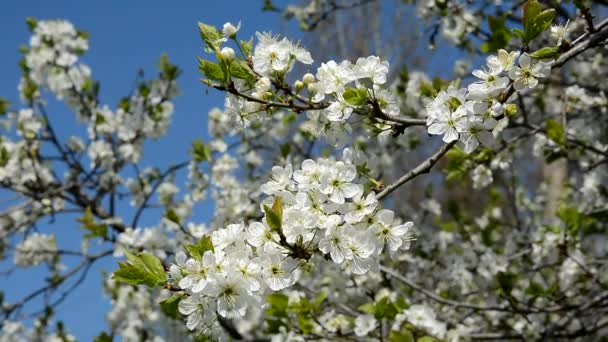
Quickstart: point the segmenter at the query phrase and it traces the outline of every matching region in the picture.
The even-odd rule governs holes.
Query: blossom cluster
[[[175,285],[189,293],[189,297],[180,301],[179,309],[182,314],[188,315],[187,325],[190,330],[197,329],[208,334],[218,334],[219,326],[214,311],[226,318],[243,317],[251,306],[260,305],[263,301],[262,295],[268,291],[277,291],[292,286],[303,272],[307,272],[314,266],[309,262],[313,254],[325,255],[335,263],[341,265],[346,273],[363,274],[377,267],[379,255],[386,250],[390,255],[409,249],[413,236],[413,222],[399,223],[391,210],[381,209],[374,192],[365,193],[357,172],[352,151],[346,149],[342,160],[323,159],[303,161],[300,169],[294,170],[291,164],[274,167],[269,181],[262,185],[261,190],[269,196],[262,203],[265,213],[264,220],[243,224],[232,224],[211,234],[212,248],[197,256],[192,254],[189,259],[183,252],[179,252],[170,270],[171,277]]]
[[[25,74],[19,86],[23,100],[27,102],[40,95],[39,86],[47,88],[59,98],[64,100],[70,105],[76,108],[82,108],[82,104],[77,92],[83,89],[89,81],[91,74],[90,68],[86,65],[78,63],[78,59],[88,48],[87,34],[77,31],[71,23],[63,20],[51,20],[37,22],[31,19],[30,23],[33,33],[30,40],[30,44],[24,55]]]
[[[54,235],[47,235],[36,233],[32,233],[15,248],[14,259],[15,264],[23,267],[27,266],[36,265],[46,261],[51,261],[55,256],[57,252],[57,247]]]
[[[33,33],[29,46],[24,52],[24,71],[20,86],[22,98],[33,105],[40,94],[40,90],[47,89],[74,109],[79,119],[88,124],[88,141],[84,141],[78,136],[72,136],[67,147],[69,152],[75,154],[86,152],[90,160],[91,166],[110,170],[104,176],[104,182],[110,186],[122,180],[113,172],[114,166],[126,162],[137,162],[141,156],[141,147],[146,138],[158,138],[166,133],[173,111],[173,105],[170,98],[176,94],[175,78],[179,72],[165,57],[161,61],[161,77],[157,80],[141,83],[131,96],[122,101],[120,107],[115,110],[98,103],[96,82],[92,80],[89,67],[79,61],[79,57],[88,49],[87,33],[77,31],[70,22],[60,20],[36,21],[31,20]],[[41,114],[31,108],[19,113],[19,126],[25,138],[31,138],[43,127]]]
[[[313,61],[311,55],[297,43],[266,33],[257,32],[258,41],[251,57],[253,71],[259,76],[253,85],[238,79],[234,84],[238,93],[227,94],[225,114],[249,126],[254,122],[265,118],[257,113],[269,110],[275,103],[288,100],[296,111],[306,111],[307,121],[302,124],[312,135],[325,137],[327,141],[336,146],[344,145],[352,129],[349,119],[354,113],[370,117],[378,130],[387,132],[385,122],[404,120],[402,104],[397,95],[386,84],[390,65],[376,56],[360,58],[354,63],[348,61],[336,62],[332,60],[321,64],[315,74],[307,73],[293,83],[293,88],[285,84],[286,76],[293,68],[295,61],[310,65]],[[551,64],[545,60],[536,60],[526,53],[512,52],[500,49],[496,55],[489,56],[486,61],[487,68],[472,71],[477,80],[464,88],[449,87],[440,91],[426,106],[426,120],[429,134],[443,135],[443,140],[447,143],[458,140],[464,147],[465,152],[470,153],[481,144],[491,147],[495,145],[495,138],[508,123],[507,113],[511,110],[506,103],[513,90],[521,92],[536,87],[539,78],[548,77]]]
[[[374,102],[385,115],[399,115],[398,98],[385,89],[390,64],[376,56],[360,58],[354,63],[348,61],[336,62],[332,60],[321,64],[315,74],[307,73],[295,81],[289,95],[300,102],[301,108],[306,109],[308,120],[307,127],[314,136],[323,136],[336,145],[344,145],[352,128],[347,121],[358,108],[369,105]],[[311,54],[298,43],[294,43],[287,39],[265,32],[256,32],[257,41],[251,57],[253,71],[259,76],[253,86],[241,80],[235,80],[234,84],[240,96],[229,93],[226,98],[225,114],[233,118],[233,122],[248,126],[265,118],[258,113],[268,110],[263,101],[282,100],[277,93],[291,87],[285,85],[287,74],[292,70],[295,63],[299,62],[308,65],[314,63]],[[234,59],[234,53],[226,53],[228,47],[223,47],[220,56],[226,59]],[[244,98],[243,95],[252,97],[260,101]]]
[[[517,92],[533,88],[538,84],[538,78],[543,78],[549,75],[550,65],[544,61],[535,61],[526,53],[510,52],[500,49],[497,55],[489,56],[486,61],[488,69],[474,70],[472,74],[480,80],[470,84],[467,88],[458,89],[452,86],[445,90],[440,91],[434,99],[426,105],[428,134],[443,135],[443,141],[447,143],[457,140],[463,144],[465,152],[470,153],[481,144],[492,148],[495,144],[495,138],[509,121],[506,115],[506,99],[499,98],[511,85]],[[519,66],[515,65],[518,60]]]

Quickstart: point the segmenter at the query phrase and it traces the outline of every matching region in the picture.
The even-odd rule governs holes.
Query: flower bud
[[[223,25],[223,28],[222,32],[224,36],[230,38],[230,39],[234,39],[235,38],[237,33],[240,28],[240,23],[236,27],[229,22],[227,22]]]
[[[272,100],[274,98],[274,94],[272,92],[268,91],[264,93],[262,97],[265,100]]]
[[[304,84],[309,84],[315,82],[315,77],[311,73],[307,73],[303,76],[302,80]]]
[[[220,53],[221,57],[227,61],[229,61],[233,60],[235,56],[235,52],[232,48],[228,47],[225,47],[221,49]]]
[[[255,87],[257,92],[261,93],[269,91],[271,88],[271,83],[270,79],[266,77],[261,77],[256,83]]]
[[[304,87],[304,82],[303,82],[299,80],[297,80],[294,84],[294,86],[296,90],[297,93],[301,91]]]
[[[508,104],[506,107],[505,112],[506,110],[506,115],[511,116],[513,116],[517,114],[517,105],[513,104]]]

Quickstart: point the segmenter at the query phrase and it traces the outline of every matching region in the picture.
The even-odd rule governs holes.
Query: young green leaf
[[[288,156],[291,151],[291,145],[288,143],[286,143],[280,146],[280,152],[282,157],[285,158]]]
[[[10,103],[9,101],[1,97],[0,98],[0,116],[1,116],[5,115],[8,110],[9,109],[11,104]]]
[[[289,297],[283,293],[278,292],[267,295],[266,298],[268,305],[266,312],[269,316],[278,318],[281,317],[288,318],[287,310],[289,302]]]
[[[272,230],[277,231],[281,230],[282,226],[282,208],[281,211],[281,215],[278,214],[273,208],[269,207],[266,205],[264,205],[264,209],[266,214],[266,219],[269,226]],[[276,205],[276,200],[275,203]]]
[[[179,217],[175,211],[173,209],[169,208],[165,214],[164,217],[168,220],[179,225],[181,224],[181,221]]]
[[[367,101],[367,89],[365,88],[349,88],[351,87],[347,88],[343,94],[343,97],[346,102],[354,106],[359,106],[364,105]]]
[[[537,50],[531,54],[529,55],[532,57],[538,59],[553,58],[557,57],[560,53],[559,47],[544,47],[542,48]]]
[[[156,256],[150,254],[142,253],[135,255],[125,251],[128,261],[119,263],[119,269],[115,271],[112,278],[129,284],[138,285],[158,286],[166,283],[168,279],[161,262]]]
[[[89,231],[89,234],[85,235],[85,239],[89,239],[97,237],[106,238],[107,234],[108,228],[106,224],[99,224],[96,222],[90,207],[87,207],[85,210],[84,215],[77,220],[82,225],[78,228]]]
[[[248,57],[252,55],[251,54],[253,49],[253,40],[251,39],[248,41],[241,40],[240,43],[241,49],[242,49],[244,54]]]
[[[218,50],[221,44],[222,35],[220,31],[214,26],[199,22],[198,25],[200,34],[202,39],[211,50],[216,51]]]
[[[548,9],[543,11],[534,18],[532,26],[526,31],[528,42],[530,42],[536,38],[549,27],[552,23],[556,15],[555,9]]]
[[[546,124],[547,137],[556,143],[560,145],[565,145],[565,130],[563,126],[558,122],[552,119],[549,119]]]
[[[283,207],[282,198],[280,197],[276,197],[274,201],[272,206],[272,210],[276,213],[280,221],[282,221],[283,213]]]
[[[538,14],[540,14],[542,10],[542,7],[537,0],[528,0],[523,7],[523,16],[522,18],[524,31],[527,35],[530,29],[534,25],[534,20]]]
[[[112,342],[113,340],[112,335],[110,335],[104,331],[104,332],[101,333],[94,338],[93,342]]]
[[[185,297],[185,293],[178,293],[164,300],[159,303],[162,311],[166,315],[171,318],[176,319],[178,318],[178,306],[180,301]]]
[[[197,260],[201,260],[205,252],[209,251],[214,252],[214,247],[210,236],[205,235],[195,244],[188,244],[184,246],[188,252],[193,258]]]
[[[389,342],[414,342],[416,341],[411,331],[405,327],[401,329],[403,330],[398,331],[396,330],[392,330],[389,336]]]
[[[250,68],[246,61],[236,59],[231,62],[230,69],[230,75],[235,78],[244,80],[248,82],[252,82],[255,81],[256,77],[255,73]]]
[[[208,78],[216,81],[223,82],[226,80],[226,76],[221,66],[215,63],[199,58],[199,70]]]
[[[192,144],[192,148],[190,152],[191,155],[196,162],[209,161],[211,161],[211,150],[209,146],[203,143],[204,142],[200,139],[196,139]]]

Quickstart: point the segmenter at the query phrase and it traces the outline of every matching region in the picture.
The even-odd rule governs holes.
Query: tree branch
[[[579,55],[585,51],[591,48],[601,45],[608,37],[608,19],[606,19],[596,26],[596,31],[592,33],[588,32],[580,36],[580,37],[573,41],[573,47],[569,50],[563,53],[551,66],[553,68],[558,68],[562,66],[571,59]]]
[[[431,169],[445,153],[451,149],[458,141],[453,141],[449,143],[444,145],[436,152],[413,169],[404,175],[395,182],[391,184],[384,188],[381,192],[377,194],[376,199],[381,200],[382,199],[402,185],[421,174],[428,173]]]

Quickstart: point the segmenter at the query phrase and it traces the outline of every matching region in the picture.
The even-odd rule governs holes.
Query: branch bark
[[[420,164],[393,183],[384,188],[381,192],[377,194],[376,199],[381,200],[394,191],[402,185],[414,178],[424,173],[428,173],[444,154],[448,152],[458,141],[454,141],[444,145],[431,156],[422,162]]]

